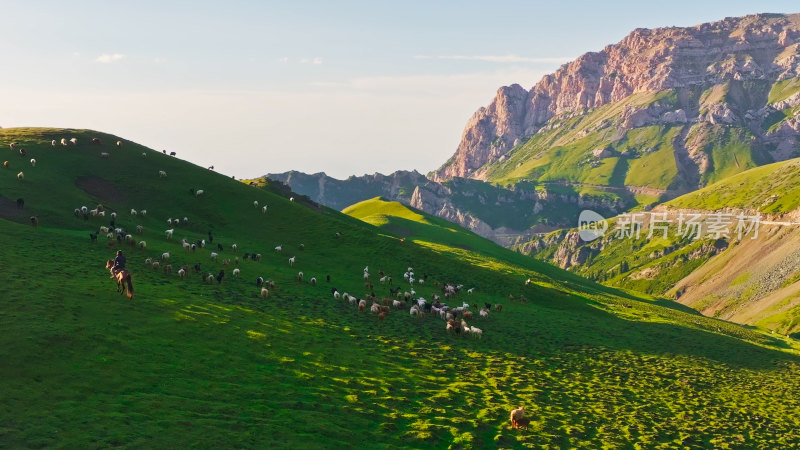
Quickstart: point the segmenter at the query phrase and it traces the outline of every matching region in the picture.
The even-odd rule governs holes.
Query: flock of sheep
[[[371,293],[360,299],[347,293],[340,294],[335,287],[331,289],[334,298],[343,300],[361,311],[366,311],[368,302],[372,302],[368,310],[382,320],[392,311],[407,308],[411,317],[422,319],[429,315],[437,316],[445,321],[445,328],[448,333],[469,335],[478,338],[482,337],[483,329],[467,324],[474,316],[469,303],[461,301],[461,305],[453,307],[443,302],[439,294],[434,294],[432,302],[415,294],[414,285],[425,285],[425,277],[416,277],[411,266],[403,275],[403,279],[410,289],[400,293],[400,288],[387,288],[392,296],[380,299],[375,295],[369,268],[365,267],[361,275],[365,288]],[[235,257],[222,259],[221,263],[224,268],[217,273],[204,272],[200,263],[181,265],[177,272],[181,279],[186,279],[192,271],[200,275],[202,282],[221,284],[225,276],[225,268],[233,264],[232,276],[237,279],[240,275],[239,265],[248,259],[257,262],[261,260],[261,253],[245,253],[239,259],[238,246],[235,242],[230,248]],[[136,239],[122,227],[116,226],[117,212],[109,212],[110,226],[100,226],[96,232],[88,234],[93,242],[102,234],[109,240],[116,240],[120,243],[126,243],[134,248],[146,249],[147,242]],[[148,257],[144,263],[153,270],[162,271],[168,275],[173,271],[170,252],[163,252],[159,258]],[[73,210],[74,215],[85,219],[106,217],[106,210],[101,204],[92,209],[82,206]],[[186,237],[181,240],[181,246],[188,255],[213,243],[213,235],[209,230],[208,241],[201,239],[191,243]],[[435,282],[445,300],[455,300],[464,286]],[[172,240],[177,226],[188,226],[189,217],[178,218],[169,217],[165,220],[171,228],[165,230],[164,239],[168,242]],[[256,280],[257,295],[264,299],[269,297],[271,289],[275,289],[275,282],[259,276]],[[218,242],[215,251],[210,252],[209,257],[212,263],[219,263],[219,253],[225,248]],[[478,318],[487,319],[493,306],[487,303],[478,312]],[[147,217],[147,209],[130,209],[130,218]],[[393,278],[379,270],[379,283],[391,286]],[[268,205],[261,205],[255,200],[252,206],[263,214],[268,212]],[[59,140],[62,146],[77,145],[77,138]],[[190,189],[190,194],[199,197],[206,192],[202,189]],[[12,150],[18,150],[24,157],[25,151],[15,142],[10,144]],[[295,255],[288,258],[290,267],[298,263]],[[141,235],[144,231],[143,225],[136,225],[136,234]],[[305,276],[301,270],[297,276],[297,282],[303,282]],[[281,244],[274,248],[275,254],[280,254],[284,248]],[[168,177],[163,169],[157,173],[161,179]],[[308,282],[314,287],[317,283],[316,277],[311,277]],[[502,311],[502,305],[493,305],[496,312]],[[473,294],[474,287],[466,290],[468,296]],[[36,160],[30,159],[31,167],[36,167]],[[95,137],[91,143],[98,144],[102,143]],[[53,139],[51,143],[55,148],[59,141]],[[20,171],[18,178],[23,180],[24,174]],[[107,159],[108,153],[104,152],[100,156]],[[474,302],[471,307],[478,310],[478,305]],[[116,146],[121,147],[123,142],[117,141]],[[300,244],[298,248],[303,251],[304,245]],[[337,239],[341,233],[336,233]]]

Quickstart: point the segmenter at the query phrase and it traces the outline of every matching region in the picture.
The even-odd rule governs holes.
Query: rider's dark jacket
[[[114,261],[114,269],[117,270],[121,270],[125,268],[126,259],[124,255],[117,255]]]

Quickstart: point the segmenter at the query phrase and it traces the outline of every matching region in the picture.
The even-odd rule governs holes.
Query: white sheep
[[[489,316],[489,311],[485,309],[481,309],[479,312],[479,314],[481,317],[486,318]]]
[[[143,153],[142,151],[141,156],[145,158],[147,157],[147,154],[144,152]]]
[[[169,229],[165,231],[165,236],[167,239],[171,239],[173,235],[174,231],[174,229]]]
[[[135,216],[139,213],[134,209],[131,209],[130,214],[134,216]]]
[[[60,141],[61,145],[63,146],[67,146],[68,144],[67,140],[65,139],[67,138],[62,138]]]
[[[317,278],[313,277],[310,279],[310,283],[312,286],[316,285],[317,280],[315,279]]]
[[[98,211],[97,215],[101,217],[105,217],[105,211]]]
[[[116,212],[112,212],[111,214],[111,218],[114,219],[116,219],[117,215]]]
[[[395,308],[399,308],[403,305],[402,304],[401,302],[397,300],[393,300],[392,305]]]
[[[178,273],[181,279],[184,279],[186,275],[186,271],[182,268],[178,270]]]
[[[254,207],[256,207],[256,209],[259,205],[259,203],[257,200],[253,202]]]
[[[147,214],[147,210],[141,210],[140,213],[142,216],[146,216]]]
[[[236,243],[232,244],[231,247],[233,252],[237,252],[238,247]]]
[[[172,219],[170,218],[169,218],[166,220],[169,225],[172,225],[173,223]]]
[[[100,233],[107,233],[109,232],[109,228],[105,226],[101,226],[99,229],[100,231]]]
[[[208,274],[206,280],[209,284],[213,284],[213,283],[215,280],[215,276],[212,274]]]
[[[370,309],[372,313],[380,313],[381,311],[380,305],[376,303],[373,303]]]
[[[240,273],[240,269],[239,268],[235,268],[232,273],[234,277],[238,277]]]
[[[264,213],[264,215],[267,211],[267,205],[264,205],[262,208],[262,213]]]
[[[474,289],[475,288],[471,288],[467,290],[467,292],[470,296],[473,293]]]
[[[161,170],[159,172],[159,176],[160,178],[164,178],[167,177],[167,173],[165,171]]]
[[[31,166],[34,167],[36,166],[36,159],[31,159],[30,162]]]
[[[199,189],[195,191],[195,196],[199,196],[203,194],[204,194],[204,190],[200,189]]]
[[[333,295],[336,300],[340,299],[340,295],[338,291],[334,291]]]
[[[51,145],[54,147],[56,146],[57,142],[55,139],[51,141]]]
[[[263,288],[262,286],[261,291],[261,296],[264,300],[265,299],[269,296],[269,292],[267,288]]]
[[[294,256],[290,258],[289,259],[290,266],[293,266],[295,262],[295,258],[297,257]]]
[[[218,255],[216,252],[212,252],[210,256],[212,261],[217,261]]]
[[[122,142],[118,140],[116,143],[116,145],[117,147],[121,147],[122,146]]]
[[[186,225],[187,225],[189,221],[188,217],[184,217],[182,220],[183,224]]]
[[[482,338],[482,330],[479,328],[473,326],[471,327],[467,327],[466,326],[465,331],[469,330],[468,333],[479,339]]]
[[[73,145],[77,145],[77,138],[74,137],[70,139],[70,141]]]
[[[161,256],[162,261],[169,261],[170,255],[168,252],[163,252]]]
[[[276,246],[274,249],[276,253],[277,251],[279,254],[282,250],[282,246]]]
[[[290,202],[294,202],[295,201],[294,197],[290,197],[289,200]]]
[[[140,248],[144,249],[147,246],[146,241],[140,241],[138,244]]]
[[[19,179],[20,181],[24,179],[24,173],[22,171],[17,174],[18,181]]]
[[[345,294],[345,296],[350,304],[353,305],[355,305],[358,301],[358,299],[356,297]]]
[[[99,158],[107,158],[109,157],[109,153],[105,152],[101,152],[99,156],[101,157]]]

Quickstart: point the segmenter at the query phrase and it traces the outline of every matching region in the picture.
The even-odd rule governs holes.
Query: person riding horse
[[[116,256],[114,260],[114,264],[112,268],[112,279],[121,271],[125,269],[126,258],[121,250],[117,250]]]

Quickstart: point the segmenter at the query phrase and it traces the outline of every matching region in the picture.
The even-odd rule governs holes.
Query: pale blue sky
[[[295,169],[309,172],[324,171],[336,177],[413,168],[425,173],[439,166],[454,152],[467,119],[477,108],[488,103],[499,86],[516,82],[527,88],[567,60],[614,43],[637,27],[685,26],[758,12],[799,12],[796,1],[639,2],[429,2],[257,2],[253,1],[117,2],[107,1],[1,1],[5,26],[0,27],[0,51],[4,62],[0,77],[0,126],[51,126],[99,129],[156,148],[174,150],[185,159],[240,177]]]

